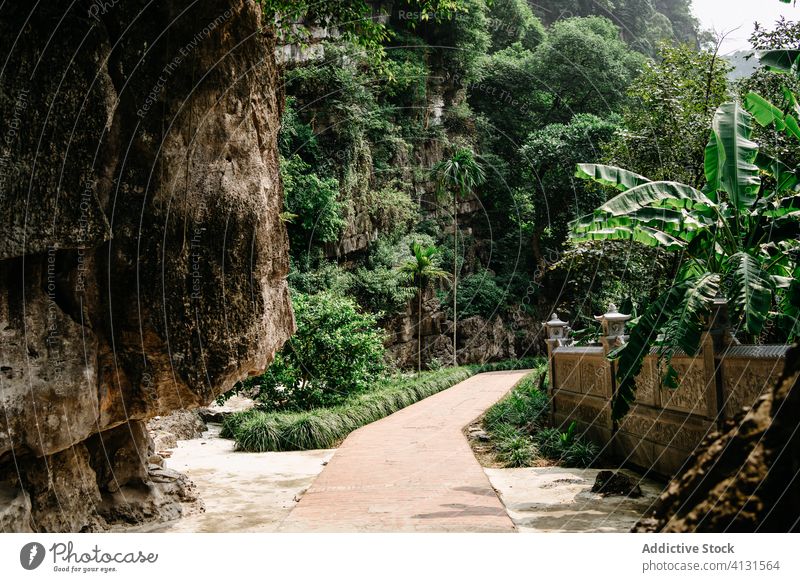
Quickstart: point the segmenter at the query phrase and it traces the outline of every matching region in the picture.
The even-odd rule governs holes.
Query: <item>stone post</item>
[[[727,348],[739,343],[732,331],[729,317],[727,300],[721,296],[716,296],[713,301],[707,321],[706,330],[702,337],[699,357],[703,358],[706,386],[706,397],[708,405],[705,415],[721,428],[726,417],[726,403],[730,395],[726,389],[726,381],[722,364]]]
[[[715,351],[721,355],[727,346],[739,344],[731,330],[731,325],[729,317],[727,300],[723,297],[718,296],[713,301],[707,325],[708,333],[711,337]]]
[[[552,400],[556,387],[556,381],[554,355],[554,350],[559,347],[565,344],[570,328],[567,322],[561,320],[555,312],[551,316],[550,321],[543,322],[546,332],[546,338],[548,362],[550,381],[550,394]],[[554,412],[554,406],[551,406],[551,412]]]

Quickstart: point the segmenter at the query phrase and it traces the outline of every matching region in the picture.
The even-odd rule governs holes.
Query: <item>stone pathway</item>
[[[278,531],[313,532],[513,532],[515,527],[463,435],[462,429],[510,390],[528,371],[483,373],[356,431],[348,437],[280,527]]]

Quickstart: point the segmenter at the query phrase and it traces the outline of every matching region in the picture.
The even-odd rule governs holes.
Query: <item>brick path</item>
[[[481,374],[356,431],[345,440],[332,459],[282,524],[280,531],[314,532],[512,532],[514,527],[461,430],[500,398],[528,372],[522,371]]]

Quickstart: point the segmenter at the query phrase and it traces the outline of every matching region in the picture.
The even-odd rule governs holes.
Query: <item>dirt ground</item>
[[[638,498],[615,496],[604,497],[590,491],[600,469],[577,469],[557,467],[534,467],[511,469],[485,468],[486,473],[519,531],[523,532],[628,532],[651,506],[661,492],[664,486],[628,471],[622,471],[638,482],[642,491],[642,496]]]
[[[167,467],[186,474],[196,485],[198,494],[205,505],[205,511],[168,523],[157,526],[148,531],[169,532],[269,532],[276,531],[304,492],[334,454],[335,450],[324,450],[289,452],[241,453],[234,451],[234,441],[218,438],[219,425],[209,424],[209,431],[204,434],[203,438],[181,441],[166,462]]]

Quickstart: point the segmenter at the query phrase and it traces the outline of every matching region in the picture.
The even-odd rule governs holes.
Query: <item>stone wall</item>
[[[619,421],[612,420],[611,405],[616,385],[615,366],[606,356],[622,336],[622,332],[604,336],[601,346],[573,347],[563,331],[555,334],[552,322],[548,326],[551,337],[548,341],[551,376],[550,386],[554,424],[564,428],[574,421],[583,433],[600,445],[607,457],[666,476],[677,474],[703,440],[746,407],[752,407],[762,393],[773,387],[784,369],[786,346],[748,346],[715,342],[715,332],[710,330],[704,334],[699,353],[693,356],[677,353],[670,362],[680,378],[677,389],[667,388],[662,381],[663,371],[659,369],[659,355],[654,351],[646,357],[636,383],[636,399],[627,415]]]

